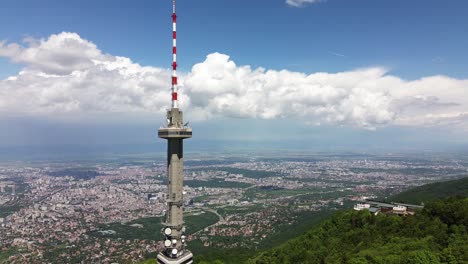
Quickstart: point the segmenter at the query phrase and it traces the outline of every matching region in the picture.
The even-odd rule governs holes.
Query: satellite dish
[[[165,241],[164,243],[165,247],[170,247],[171,245],[171,241],[169,240],[165,240]]]
[[[175,239],[173,239],[172,242],[172,244],[177,244],[177,240]]]
[[[170,235],[172,232],[173,231],[169,228],[165,228],[165,229],[164,231],[165,235]]]
[[[177,255],[178,251],[178,250],[174,248],[172,251],[173,256],[174,255]]]

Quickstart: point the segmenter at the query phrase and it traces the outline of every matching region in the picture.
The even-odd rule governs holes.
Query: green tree
[[[468,209],[468,199],[459,197],[442,200],[429,204],[426,208],[415,215],[406,217],[382,214],[375,216],[366,211],[350,211],[338,213],[328,220],[317,226],[305,234],[278,247],[262,253],[246,262],[250,264],[327,263],[351,263],[355,264],[366,263],[380,264],[453,263],[468,263],[468,233],[467,229]]]
[[[439,264],[440,262],[438,257],[433,253],[429,251],[425,250],[420,250],[422,251],[414,251],[409,253],[406,262],[408,264]]]

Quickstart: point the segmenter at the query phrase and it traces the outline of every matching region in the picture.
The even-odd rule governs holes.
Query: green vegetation
[[[111,182],[115,184],[138,184],[138,181],[135,179],[112,179]]]
[[[219,179],[214,179],[206,181],[192,180],[185,181],[184,184],[195,188],[201,187],[218,188],[246,188],[251,186],[253,185],[248,183],[236,182],[226,181]]]
[[[468,177],[460,179],[443,182],[438,182],[417,187],[407,191],[401,193],[394,196],[389,199],[392,201],[397,202],[401,202],[419,204],[423,202],[431,201],[457,195],[462,196],[468,196]]]
[[[207,195],[200,195],[202,196],[195,197],[193,198],[193,202],[204,202],[212,197],[214,197],[217,195],[211,195],[213,196]]]
[[[239,207],[240,206],[229,206],[221,207],[216,209],[219,214],[223,216],[231,215],[236,214],[245,214],[262,210],[266,208],[266,206],[262,204],[250,204],[252,205]]]
[[[0,217],[2,217],[2,218],[14,213],[15,212],[19,211],[22,208],[21,205],[17,204],[13,205],[4,205],[0,206]]]
[[[29,191],[29,185],[25,183],[16,181],[15,184],[15,190],[16,194],[22,194]]]
[[[345,263],[354,264],[377,263],[421,263],[468,263],[468,198],[457,197],[431,202],[425,209],[413,216],[404,217],[380,214],[376,216],[367,211],[348,211],[339,213],[330,219],[317,226],[305,234],[278,247],[263,253],[247,261],[248,264],[327,263]]]
[[[146,260],[146,261],[139,263],[142,264],[157,264],[157,261],[154,259],[149,259],[151,260]]]
[[[231,174],[241,174],[245,177],[252,178],[264,178],[268,177],[281,176],[281,174],[274,172],[259,170],[253,170],[236,168],[226,167],[222,167],[218,170],[222,170],[227,172]]]
[[[194,255],[194,263],[201,264],[238,264],[243,263],[253,255],[252,253],[253,251],[246,248],[231,248],[229,249],[225,248],[211,247],[207,247],[203,246],[202,242],[198,240],[188,243],[188,247]]]
[[[248,200],[255,199],[272,199],[286,196],[290,196],[310,194],[317,192],[317,189],[312,188],[296,189],[288,189],[278,188],[270,187],[272,188],[262,187],[257,187],[249,189],[244,193],[244,197],[248,199]]]
[[[245,191],[244,196],[244,200],[261,199],[273,199],[281,197],[290,196],[296,196],[297,201],[301,202],[314,201],[321,199],[331,199],[340,197],[349,194],[353,194],[353,191],[344,191],[340,192],[336,191],[336,188],[318,189],[320,188],[309,187],[298,189],[267,188],[265,187],[255,187]]]
[[[268,237],[263,241],[259,244],[258,249],[265,250],[282,244],[289,240],[297,237],[305,233],[319,223],[325,219],[333,214],[331,210],[324,210],[320,211],[305,211],[300,213],[295,216],[295,223],[292,225],[282,225],[275,227],[275,233]]]
[[[197,215],[188,215],[183,219],[186,223],[187,232],[186,233],[190,235],[191,234],[196,232],[204,228],[216,223],[219,219],[219,217],[215,214],[211,212],[205,211],[204,213]]]
[[[17,252],[14,250],[13,249],[3,250],[0,247],[0,264],[4,264],[8,263],[8,261],[9,257],[15,255]]]
[[[210,168],[195,169],[191,169],[191,171],[199,171],[197,170],[204,171],[208,171],[206,170],[213,171],[223,171],[227,172],[231,174],[241,174],[245,177],[252,178],[265,178],[269,177],[282,176],[282,175],[276,172],[267,171],[261,170],[253,170],[236,168],[228,167],[208,167]]]
[[[161,217],[152,217],[148,218],[142,218],[125,224],[115,223],[100,226],[100,231],[107,231],[111,230],[116,233],[110,232],[111,233],[94,231],[90,234],[96,237],[117,238],[127,239],[131,240],[135,239],[146,240],[161,240],[162,236],[161,231],[163,226]],[[205,212],[195,215],[186,215],[185,218],[187,230],[187,234],[191,234],[217,222],[219,219],[216,214],[209,212]]]
[[[92,179],[96,177],[102,175],[93,168],[66,168],[66,169],[55,171],[54,171],[47,173],[51,176],[57,177],[70,176],[76,179],[80,179],[87,180]]]
[[[189,242],[189,248],[194,253],[195,259],[195,263],[206,263],[211,264],[215,263],[234,264],[245,263],[248,259],[253,257],[258,254],[261,250],[265,250],[279,245],[306,232],[323,219],[331,215],[331,211],[322,211],[314,212],[308,211],[295,214],[295,222],[293,225],[281,224],[276,224],[270,228],[272,233],[258,243],[252,243],[256,246],[246,247],[224,248],[213,246],[206,247],[198,240]],[[217,210],[221,214],[228,212],[246,213],[253,211],[258,211],[264,209],[263,206],[253,206],[248,208],[240,208],[228,207]],[[234,244],[248,240],[248,238],[242,236],[226,237],[220,237],[210,237],[211,242],[220,240]],[[244,211],[243,209],[249,209]]]
[[[117,238],[127,239],[131,240],[135,239],[148,240],[155,240],[163,238],[160,233],[163,226],[160,217],[151,217],[149,218],[144,218],[140,219],[124,224],[118,223],[114,223],[106,225],[101,226],[99,231],[92,232],[91,235],[98,237]],[[100,231],[113,231],[116,233],[104,233]]]
[[[417,175],[453,175],[466,174],[466,170],[462,169],[446,168],[435,169],[437,168],[420,167],[422,168],[390,168],[386,169],[378,168],[350,168],[349,170],[355,173],[366,173],[385,172],[391,174]]]

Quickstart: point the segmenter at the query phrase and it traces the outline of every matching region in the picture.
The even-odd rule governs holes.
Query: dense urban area
[[[367,199],[384,201],[387,197],[412,187],[435,181],[454,179],[468,175],[468,160],[462,157],[411,155],[382,155],[330,154],[318,155],[288,154],[251,157],[247,155],[217,155],[194,159],[195,155],[189,154],[185,167],[184,199],[189,248],[195,253],[201,254],[212,248],[256,250],[273,246],[299,234],[325,216],[338,209],[350,208]],[[104,161],[0,162],[0,262],[17,263],[53,262],[75,263],[79,262],[120,263],[140,261],[154,256],[162,248],[160,232],[165,213],[166,175],[166,161],[132,157]]]

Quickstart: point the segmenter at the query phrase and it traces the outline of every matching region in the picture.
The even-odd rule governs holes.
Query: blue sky
[[[333,72],[377,65],[390,68],[392,72],[406,78],[412,79],[430,75],[441,74],[457,77],[467,77],[468,45],[468,2],[459,0],[447,1],[428,0],[399,1],[349,0],[330,0],[297,8],[289,6],[283,1],[248,0],[225,1],[213,0],[179,1],[179,53],[181,68],[189,70],[192,65],[203,60],[206,55],[212,52],[228,53],[237,63],[276,69],[290,69],[308,73],[319,71]],[[139,0],[135,1],[91,0],[70,1],[50,0],[39,1],[29,0],[5,0],[0,10],[1,38],[16,42],[27,36],[38,38],[65,31],[80,33],[83,38],[91,40],[107,53],[129,57],[143,65],[167,66],[170,59],[168,35],[170,28],[170,1]],[[12,67],[2,61],[2,68]]]
[[[419,145],[430,144],[436,136],[438,144],[466,144],[468,127],[468,29],[468,2],[459,0],[447,1],[428,0],[424,1],[326,0],[294,7],[281,0],[242,0],[230,1],[208,0],[178,0],[178,56],[181,75],[185,76],[186,109],[194,115],[187,115],[202,134],[223,134],[218,139],[256,140],[254,131],[266,131],[274,124],[284,127],[267,140],[280,140],[285,137],[300,137],[346,145],[350,139],[357,144],[365,137],[375,142],[409,142],[413,140]],[[124,138],[142,138],[137,129],[125,129],[129,124],[144,129],[159,125],[163,105],[159,99],[167,87],[159,87],[171,62],[171,0],[67,0],[4,0],[0,9],[0,41],[5,41],[0,49],[0,81],[0,112],[9,123],[0,134],[0,145],[51,144],[58,136],[47,137],[53,131],[64,131],[59,143],[72,143],[79,135],[70,131],[84,131],[78,144],[85,144],[91,130],[99,131],[89,144],[104,141],[109,144],[122,142]],[[79,85],[62,90],[63,83],[69,83],[75,70],[86,73],[103,70],[90,62],[97,59],[107,66],[117,56],[130,59],[124,67],[136,67],[139,74],[147,71],[138,65],[163,70],[149,77],[121,76],[105,81],[119,83],[132,78],[132,83],[148,92],[128,95],[127,85],[103,89],[95,94],[115,99],[118,89],[123,99],[99,108],[88,94],[106,78],[111,70],[95,73],[100,78],[75,80]],[[257,91],[253,87],[259,79],[263,83],[264,96],[269,98],[264,104],[276,105],[258,114],[245,113],[244,109],[253,109],[248,98]],[[50,65],[63,68],[60,81],[45,80]],[[286,90],[298,95],[297,101],[282,101],[273,97]],[[142,115],[136,125],[125,118],[115,118],[125,111]],[[220,94],[232,94],[241,107],[224,104],[227,99]],[[7,82],[5,78],[16,75],[23,70],[26,75]],[[142,102],[134,105],[122,104],[129,97]],[[68,51],[64,38],[77,41]],[[29,95],[24,111],[19,103],[25,95]],[[21,53],[5,46],[9,44],[20,45]],[[71,65],[70,59],[86,61],[83,65]],[[58,52],[49,48],[57,43],[62,45]],[[161,90],[153,91],[146,87],[148,82]],[[109,136],[114,130],[124,131],[115,137]],[[80,58],[88,51],[96,55]],[[214,132],[205,128],[205,124],[215,128]],[[71,32],[77,35],[61,35],[61,32]],[[143,103],[143,97],[156,99]],[[29,133],[38,127],[42,133]],[[33,56],[38,49],[46,52]],[[248,65],[250,69],[246,74],[243,65]],[[112,128],[106,129],[107,122],[112,122]],[[103,58],[100,54],[107,54],[113,58]],[[151,138],[136,143],[151,142]],[[24,83],[34,79],[36,83]],[[256,71],[260,66],[266,70]],[[207,97],[214,99],[205,103]]]

